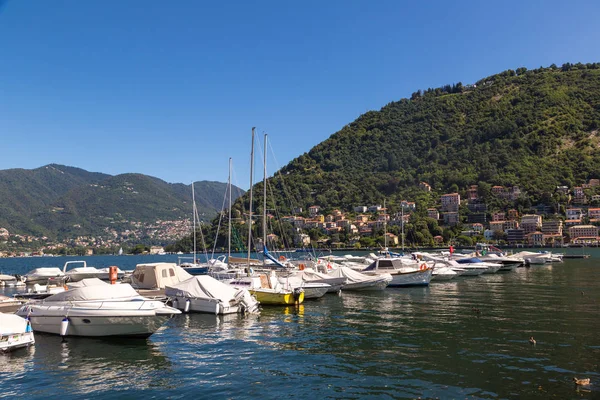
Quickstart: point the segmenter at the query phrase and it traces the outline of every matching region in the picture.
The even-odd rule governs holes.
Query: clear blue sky
[[[227,181],[228,157],[233,157],[235,183],[247,190],[251,127],[268,134],[277,159],[269,159],[269,173],[310,149],[368,110],[376,110],[417,90],[458,82],[469,83],[509,68],[548,66],[553,63],[600,61],[600,2],[596,1],[440,1],[231,1],[227,2],[135,0],[8,0],[0,10],[0,169],[17,168],[33,169],[52,162],[110,174],[137,172],[185,184],[200,180]],[[257,153],[257,180],[263,176]]]

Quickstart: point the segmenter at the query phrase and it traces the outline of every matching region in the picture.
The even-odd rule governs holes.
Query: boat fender
[[[303,289],[299,288],[295,288],[293,291],[293,295],[295,303],[299,303],[300,296],[303,291]]]
[[[111,284],[115,284],[117,280],[118,276],[118,268],[115,266],[110,266],[109,269],[109,280]]]
[[[220,314],[219,313],[220,307],[220,303],[216,303],[215,314],[216,315]]]
[[[301,271],[305,269],[305,265],[303,264],[299,264],[299,270],[301,270]]]
[[[31,322],[30,319],[29,315],[25,318],[27,322],[27,323],[25,331],[28,332],[32,332]]]
[[[190,299],[186,299],[185,308],[184,307],[184,312],[189,312],[190,307],[190,303],[191,303]]]
[[[421,264],[419,269],[421,270],[425,270],[427,269],[427,265],[424,263],[422,264]]]
[[[172,302],[173,307],[177,309],[179,309],[178,299],[179,298],[175,297]]]
[[[61,336],[65,336],[67,333],[69,322],[69,318],[65,316],[61,322],[60,333]]]

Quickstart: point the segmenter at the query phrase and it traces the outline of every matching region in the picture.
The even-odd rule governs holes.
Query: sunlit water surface
[[[344,292],[340,296],[331,294],[298,307],[264,307],[260,316],[223,316],[191,314],[177,316],[147,340],[68,338],[37,334],[35,347],[0,356],[0,397],[47,398],[243,398],[449,398],[465,399],[536,398],[600,398],[600,254],[595,248],[590,259],[567,260],[563,263],[518,269],[514,272],[463,278],[448,282],[434,283],[424,288],[387,289],[381,292]],[[5,273],[24,273],[38,266],[63,266],[64,258],[0,260],[0,268]],[[129,270],[137,263],[167,259],[142,257],[88,257],[88,264],[100,267],[116,265]],[[587,387],[575,387],[572,377],[589,377],[593,383]],[[536,346],[528,343],[530,335],[537,340]]]

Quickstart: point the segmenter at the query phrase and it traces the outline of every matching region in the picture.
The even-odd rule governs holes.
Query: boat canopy
[[[167,285],[172,286],[178,283],[186,280],[192,277],[192,275],[188,273],[182,268],[175,263],[159,263],[137,264],[131,278],[133,286],[142,289],[164,289]]]
[[[225,284],[210,276],[206,275],[194,276],[186,280],[173,285],[170,285],[165,288],[165,295],[170,296],[194,298],[212,298],[220,300],[223,302],[228,302],[235,297],[239,290],[229,285]]]
[[[27,320],[21,317],[14,314],[6,314],[0,312],[0,335],[6,335],[26,332]]]
[[[43,302],[72,301],[123,300],[141,296],[128,284],[109,284],[96,278],[83,279],[81,286],[72,288],[63,292],[57,293],[44,299]]]
[[[462,264],[481,263],[482,263],[482,260],[478,258],[474,257],[470,258],[468,258],[456,259],[457,263]]]

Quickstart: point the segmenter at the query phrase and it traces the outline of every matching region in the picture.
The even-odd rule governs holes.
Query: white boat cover
[[[60,293],[55,294],[44,299],[43,302],[76,301],[117,300],[124,300],[141,296],[128,284],[118,284],[112,285],[104,282],[96,278],[84,279],[82,287],[76,287]]]
[[[60,269],[56,267],[45,267],[41,268],[38,268],[31,271],[24,275],[26,276],[30,276],[34,275],[39,276],[58,276],[63,275],[63,271]]]
[[[26,331],[27,321],[23,318],[14,314],[6,314],[0,312],[0,335],[5,335],[19,333],[25,333]]]
[[[70,288],[76,288],[90,286],[102,285],[106,285],[107,283],[103,281],[98,278],[86,278],[76,282],[69,283],[66,285]]]
[[[167,285],[172,286],[186,280],[190,279],[192,276],[175,263],[158,263],[138,264],[131,277],[132,284],[136,287],[142,289],[164,289]]]
[[[326,274],[330,277],[342,278],[346,278],[349,283],[355,283],[366,282],[380,279],[380,276],[370,276],[366,275],[347,267],[340,267]]]
[[[193,276],[189,279],[165,288],[165,294],[168,296],[172,296],[194,298],[213,298],[218,299],[224,302],[228,302],[235,297],[236,294],[239,290],[207,275],[200,275],[196,276]]]

